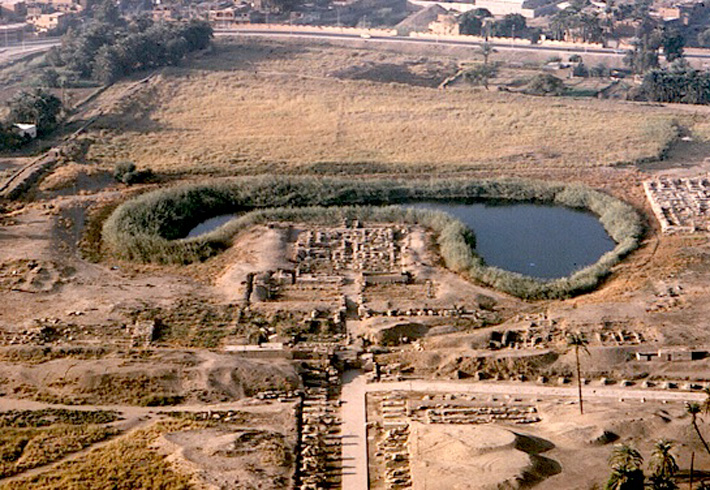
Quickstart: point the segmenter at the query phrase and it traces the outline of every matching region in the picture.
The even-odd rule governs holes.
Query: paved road
[[[364,377],[359,370],[346,371],[343,375],[341,395],[341,415],[342,419],[341,432],[342,456],[343,473],[342,478],[342,490],[367,490],[368,484],[366,418],[365,397],[367,385]]]
[[[293,32],[286,29],[280,30],[266,29],[262,30],[254,29],[224,29],[215,31],[215,36],[219,37],[226,36],[249,36],[279,38],[287,37],[291,38],[325,40],[335,39],[345,41],[387,44],[422,45],[461,46],[479,47],[483,42],[471,40],[462,40],[419,38],[392,36],[373,36],[366,39],[356,34],[346,34],[326,32]],[[577,53],[582,54],[586,53],[617,58],[624,57],[627,51],[609,48],[562,47],[556,46],[530,45],[513,45],[509,43],[489,42],[489,44],[498,50],[507,51],[523,51],[554,53]],[[694,54],[686,53],[685,57],[689,59],[710,59],[710,54]]]
[[[60,39],[44,39],[42,40],[37,40],[27,41],[24,43],[20,43],[5,45],[0,45],[0,65],[10,62],[31,54],[47,50],[60,44]]]

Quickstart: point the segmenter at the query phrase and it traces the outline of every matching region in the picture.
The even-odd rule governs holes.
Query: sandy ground
[[[483,425],[422,424],[410,421],[409,451],[414,488],[432,488],[440,485],[444,488],[478,489],[497,488],[507,480],[503,488],[584,489],[600,488],[609,476],[607,460],[615,444],[629,444],[639,449],[648,462],[654,442],[662,438],[672,441],[675,448],[673,452],[681,468],[681,475],[687,475],[691,454],[695,451],[695,472],[703,470],[710,462],[690,424],[684,405],[686,401],[705,398],[700,394],[668,393],[603,387],[585,388],[585,415],[580,415],[574,388],[551,388],[493,383],[429,382],[372,383],[365,391],[406,395],[412,400],[428,399],[436,407],[529,405],[535,407],[541,420],[536,423],[519,425],[502,421]],[[701,431],[707,432],[706,424],[701,424]],[[407,406],[416,407],[413,400]]]
[[[241,301],[244,296],[244,287],[247,274],[271,270],[274,271],[280,268],[292,268],[293,264],[288,260],[289,254],[289,244],[292,240],[290,229],[278,228],[269,228],[259,226],[241,235],[235,242],[232,249],[232,262],[215,281],[216,288],[227,301]]]
[[[507,430],[491,426],[474,426],[428,425],[414,422],[410,426],[410,455],[413,489],[424,490],[436,487],[454,490],[470,489],[493,490],[501,488],[520,488],[526,479],[525,472],[534,471],[535,464],[529,453],[516,449],[516,434]]]

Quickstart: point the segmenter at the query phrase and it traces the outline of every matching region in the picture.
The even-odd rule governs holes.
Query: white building
[[[19,123],[13,125],[18,135],[22,137],[29,137],[33,139],[37,137],[37,126],[34,124],[25,124]]]

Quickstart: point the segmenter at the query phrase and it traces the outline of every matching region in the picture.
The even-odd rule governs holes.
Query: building
[[[447,13],[438,15],[437,19],[429,24],[429,28],[430,32],[440,35],[460,35],[460,29],[459,22],[456,16]]]
[[[85,8],[76,0],[33,0],[33,4],[40,6],[44,5],[55,11],[69,13],[76,13],[80,12]]]
[[[0,0],[0,17],[4,19],[10,19],[21,20],[25,17],[27,10],[26,4],[24,0]],[[6,26],[0,26],[1,28]]]
[[[163,5],[158,5],[153,8],[151,13],[153,20],[157,22],[163,21],[168,22],[178,21],[178,13],[174,7]]]
[[[36,17],[28,18],[27,22],[35,27],[38,32],[46,32],[57,29],[62,29],[68,26],[69,15],[63,12],[57,12],[49,14],[42,14]]]
[[[13,128],[16,134],[17,134],[21,137],[28,137],[32,139],[37,138],[37,126],[34,124],[26,124],[18,123],[13,125]]]
[[[453,2],[425,0],[410,0],[410,2],[416,5],[426,7],[433,5],[437,5],[444,8],[448,11],[455,11],[463,13],[472,10],[480,8],[490,11],[492,15],[499,17],[511,14],[519,14],[526,18],[533,18],[548,15],[556,11],[555,3],[548,0],[487,0],[465,1]]]

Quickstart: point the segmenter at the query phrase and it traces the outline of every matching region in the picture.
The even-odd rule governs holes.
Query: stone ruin
[[[660,177],[643,183],[645,193],[653,211],[660,224],[663,234],[705,232],[710,231],[710,181],[709,177],[695,178],[676,178]]]
[[[327,271],[337,273],[343,271],[392,272],[401,267],[401,239],[409,232],[405,227],[385,226],[373,226],[363,227],[355,220],[352,227],[324,228],[317,230],[307,230],[298,236],[295,249],[295,259],[298,263],[297,275]]]

